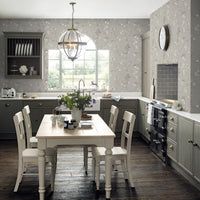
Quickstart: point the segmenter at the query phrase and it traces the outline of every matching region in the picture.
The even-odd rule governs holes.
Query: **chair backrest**
[[[23,115],[24,119],[26,132],[27,148],[31,148],[30,138],[32,137],[32,126],[30,116],[30,109],[29,105],[26,105],[22,110]]]
[[[133,131],[134,126],[136,117],[133,113],[126,111],[125,110],[123,117],[124,122],[123,123],[121,138],[121,147],[126,149],[127,151],[127,156],[130,156],[131,152],[131,147]]]
[[[26,141],[25,136],[24,125],[24,121],[23,116],[21,111],[17,113],[13,116],[13,117],[16,133],[17,137],[18,147],[18,152],[19,160],[22,156],[22,151],[26,149]]]
[[[110,111],[109,128],[110,127],[113,132],[115,132],[117,119],[119,111],[119,110],[116,106],[112,105]]]

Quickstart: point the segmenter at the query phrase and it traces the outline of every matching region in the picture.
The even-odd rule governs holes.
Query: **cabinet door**
[[[147,103],[142,101],[139,101],[139,111],[137,115],[138,121],[138,129],[141,134],[148,140],[150,140],[150,136],[148,132],[149,129],[150,131],[150,126],[147,122],[147,111],[148,113],[147,107]]]
[[[1,109],[0,116],[0,138],[3,139],[11,139],[16,138],[15,131],[15,129],[13,119],[14,114],[22,110],[22,105],[21,101],[13,100],[8,101],[6,100],[2,100],[0,103],[0,111]]]
[[[35,136],[42,120],[43,116],[46,114],[51,114],[52,112],[52,108],[32,108],[30,114],[32,126],[33,135]]]
[[[137,99],[122,99],[118,102],[115,101],[110,99],[109,100],[105,99],[102,99],[101,101],[100,110],[101,108],[100,114],[103,119],[107,124],[109,123],[110,115],[110,111],[111,105],[114,105],[119,108],[119,112],[116,127],[116,135],[117,137],[121,137],[121,133],[123,122],[123,117],[124,111],[129,111],[137,115]],[[135,126],[134,130],[136,130],[136,123]]]
[[[192,174],[192,163],[193,147],[193,143],[192,145],[193,139],[193,122],[190,120],[183,117],[179,117],[179,122],[178,124],[179,128],[179,132],[178,136],[179,140],[179,161],[178,161],[181,166],[189,173]]]
[[[200,182],[200,123],[195,123],[194,130],[194,176],[196,180]]]
[[[139,107],[137,115],[138,129],[138,131],[142,134],[143,134],[144,126],[145,114],[144,109],[145,111],[145,103],[143,101],[139,101]]]

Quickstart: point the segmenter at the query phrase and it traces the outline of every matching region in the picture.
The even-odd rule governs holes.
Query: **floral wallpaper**
[[[17,92],[43,92],[48,91],[47,84],[47,77],[48,67],[47,56],[48,49],[56,49],[58,40],[60,36],[67,28],[71,27],[71,20],[67,19],[0,19],[0,67],[0,88],[5,87],[12,87],[16,88]],[[141,92],[141,82],[142,52],[141,35],[148,31],[150,28],[148,19],[75,19],[75,25],[79,30],[79,31],[89,36],[95,43],[98,49],[106,49],[110,50],[110,81],[109,86],[111,91],[116,92]],[[17,32],[19,31],[24,32],[44,32],[43,53],[44,51],[43,79],[37,80],[29,79],[5,79],[5,63],[4,40],[3,33],[4,31]]]
[[[157,80],[157,64],[178,64],[178,99],[182,105],[185,111],[200,113],[200,95],[199,91],[200,83],[200,73],[199,69],[200,65],[199,62],[200,58],[199,53],[200,55],[200,26],[199,22],[200,8],[198,0],[180,0],[170,0],[169,2],[159,9],[152,14],[150,20],[150,29],[151,51],[151,65],[153,73],[153,77]],[[159,29],[164,25],[168,25],[170,34],[170,42],[169,47],[167,51],[162,51],[159,47],[158,41]],[[191,26],[193,31],[191,36]],[[194,12],[192,11],[197,10]]]

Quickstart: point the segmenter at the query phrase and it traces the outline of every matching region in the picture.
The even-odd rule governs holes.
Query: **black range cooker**
[[[167,164],[167,111],[165,105],[162,104],[157,102],[152,102],[152,123],[150,126],[150,133],[149,131],[150,137],[150,147],[153,152],[165,163]]]

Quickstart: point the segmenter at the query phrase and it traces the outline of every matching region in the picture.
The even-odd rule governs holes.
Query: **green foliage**
[[[91,96],[87,94],[83,95],[82,96],[79,90],[75,90],[75,91],[71,93],[67,93],[67,95],[62,95],[61,98],[61,103],[64,103],[68,109],[69,108],[71,111],[74,108],[78,108],[78,109],[83,111],[84,109],[90,105],[91,101]]]

